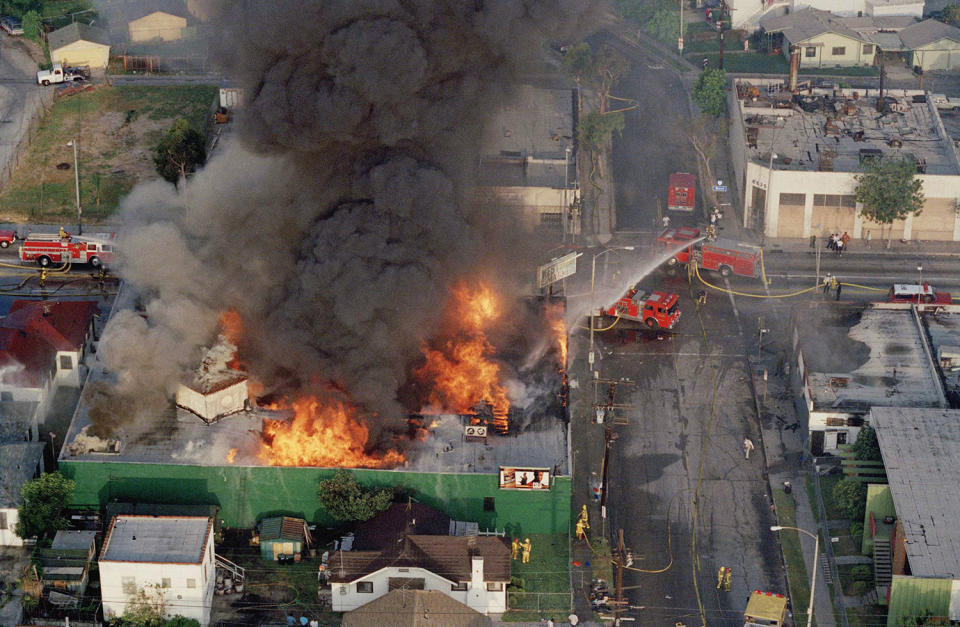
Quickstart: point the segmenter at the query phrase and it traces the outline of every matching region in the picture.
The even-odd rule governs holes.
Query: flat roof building
[[[805,238],[847,232],[856,240],[871,232],[879,241],[882,228],[861,216],[861,207],[854,198],[857,177],[865,160],[881,157],[905,158],[915,162],[925,201],[921,214],[894,222],[888,230],[893,238],[960,241],[960,214],[955,210],[960,193],[960,162],[957,151],[934,105],[921,90],[886,90],[882,97],[875,89],[840,89],[830,85],[808,88],[791,95],[780,80],[736,80],[730,99],[730,144],[737,182],[742,192],[745,227],[761,229],[768,238]]]

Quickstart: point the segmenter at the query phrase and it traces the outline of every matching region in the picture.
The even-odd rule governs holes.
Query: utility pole
[[[625,558],[625,551],[623,529],[618,529],[618,545],[617,568],[616,596],[615,605],[615,625],[620,625],[621,611],[624,604],[623,597],[623,570]]]
[[[725,0],[721,0],[720,7],[720,15],[718,23],[719,51],[719,69],[724,70],[724,32],[725,20],[728,13],[728,8]]]

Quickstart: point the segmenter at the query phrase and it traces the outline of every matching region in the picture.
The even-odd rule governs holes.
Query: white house
[[[0,444],[0,467],[3,471],[0,475],[0,546],[23,546],[23,541],[15,534],[15,528],[18,521],[18,507],[21,496],[21,487],[27,482],[39,476],[43,471],[43,450],[46,443],[33,441],[35,442],[17,442]]]
[[[327,575],[331,588],[333,611],[344,612],[354,610],[396,589],[438,591],[483,614],[497,614],[507,610],[506,588],[510,581],[511,567],[510,551],[503,539],[498,537],[417,535],[407,535],[398,549],[392,548],[381,551],[338,551],[331,556],[327,565]]]
[[[875,17],[890,16],[910,16],[920,19],[924,8],[924,0],[727,0],[727,4],[731,11],[732,28],[745,29],[755,28],[762,18],[788,14],[808,8],[828,11],[837,16],[846,17],[871,16]]]
[[[105,538],[99,561],[102,602],[105,616],[109,619],[123,614],[131,598],[143,592],[150,598],[160,594],[163,599],[167,616],[180,615],[198,620],[203,627],[209,624],[216,577],[213,534],[213,520],[209,517],[118,515],[113,518]]]

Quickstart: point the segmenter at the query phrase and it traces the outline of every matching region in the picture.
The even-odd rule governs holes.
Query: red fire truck
[[[611,307],[601,310],[602,315],[640,322],[651,329],[673,329],[680,319],[679,300],[676,294],[646,291],[633,287]]]
[[[745,246],[730,239],[718,239],[711,242],[705,240],[682,249],[667,261],[668,265],[685,264],[689,263],[691,253],[696,249],[700,255],[699,266],[705,269],[718,271],[724,278],[733,274],[755,278],[761,275],[761,249]],[[657,238],[657,246],[662,250],[675,250],[679,247],[697,240],[700,236],[700,230],[690,227],[666,228]]]
[[[679,211],[692,212],[695,208],[696,175],[687,173],[672,173],[669,177],[668,199],[667,206],[668,210]]]
[[[74,236],[69,233],[60,234],[32,234],[19,246],[19,257],[22,262],[35,262],[42,267],[47,267],[53,264],[76,263],[87,263],[95,268],[112,263],[114,259],[115,249],[114,241],[115,233],[92,236]]]

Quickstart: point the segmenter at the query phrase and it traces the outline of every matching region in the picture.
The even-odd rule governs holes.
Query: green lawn
[[[502,620],[508,622],[528,621],[537,622],[543,619],[565,620],[570,611],[570,555],[567,534],[555,534],[551,535],[531,535],[532,549],[530,562],[524,565],[519,559],[512,562],[512,576],[524,579],[524,592],[511,592],[509,598],[510,611],[504,614]]]
[[[789,68],[785,59],[779,55],[764,55],[752,52],[746,53],[741,53],[724,54],[724,68],[727,72],[750,73],[786,74]],[[709,59],[709,68],[719,68],[719,54],[711,53],[709,54],[693,54],[685,55],[689,61],[698,67],[702,67],[703,59]]]
[[[803,554],[798,532],[787,530],[778,532],[781,546],[788,573],[790,588],[790,597],[795,621],[805,623],[806,612],[809,602],[809,577],[803,559]],[[773,494],[777,512],[778,524],[785,526],[795,526],[796,522],[795,513],[795,502],[792,496],[787,494],[781,489],[776,489]]]
[[[879,72],[876,68],[872,67],[854,66],[856,67],[847,67],[825,68],[811,69],[803,68],[799,71],[801,75],[824,75],[829,76],[833,75],[842,76],[878,76]]]
[[[175,117],[186,117],[198,129],[205,132],[207,115],[216,93],[216,86],[103,86],[56,100],[42,122],[36,135],[24,154],[10,184],[0,192],[0,213],[9,221],[27,221],[69,222],[76,216],[73,148],[66,146],[69,140],[79,136],[79,180],[81,204],[86,222],[94,223],[113,214],[124,196],[140,181],[155,177],[151,152],[159,137]]]

